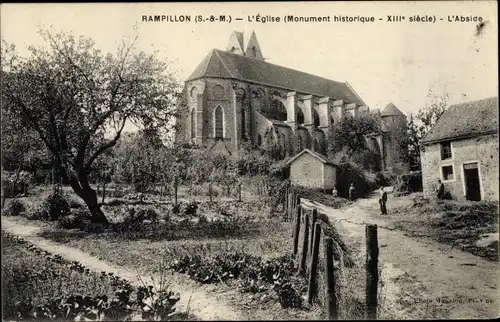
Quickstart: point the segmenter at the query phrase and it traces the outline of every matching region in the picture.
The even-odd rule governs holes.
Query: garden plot
[[[180,266],[175,267],[175,263],[187,263],[201,259],[198,270],[214,270],[205,276],[211,275],[219,282],[201,284],[200,288],[227,298],[233,306],[253,313],[248,318],[273,318],[308,319],[322,317],[321,307],[309,307],[283,302],[282,298],[292,298],[278,295],[293,291],[296,299],[300,299],[305,281],[286,276],[281,290],[274,288],[274,274],[278,279],[284,277],[279,272],[293,263],[286,257],[291,251],[291,223],[283,222],[269,215],[269,210],[260,202],[245,202],[229,201],[225,202],[183,203],[179,206],[169,204],[151,205],[122,205],[104,206],[104,211],[112,223],[106,227],[81,221],[72,227],[69,221],[30,221],[43,227],[40,236],[81,250],[100,259],[144,274],[153,273],[159,263],[170,266],[170,270],[185,273]],[[254,274],[254,282],[250,279],[224,279],[231,274],[226,266],[239,265],[239,260],[232,261],[234,256],[244,258],[255,258],[251,267],[241,268],[248,275]],[[260,289],[263,274],[269,277]],[[25,215],[29,216],[31,206],[26,208]],[[190,279],[189,273],[185,278]]]

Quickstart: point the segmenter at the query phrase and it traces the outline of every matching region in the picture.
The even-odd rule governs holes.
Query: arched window
[[[214,112],[215,135],[215,138],[223,138],[224,136],[224,126],[223,111],[221,107],[219,106],[217,106]]]
[[[196,87],[193,87],[190,92],[190,95],[192,99],[196,99],[197,97],[198,91]]]
[[[241,137],[242,139],[246,139],[246,118],[245,109],[242,108],[241,111]]]
[[[196,113],[195,109],[192,109],[191,112],[191,121],[190,119],[191,127],[191,139],[194,139],[196,136]]]

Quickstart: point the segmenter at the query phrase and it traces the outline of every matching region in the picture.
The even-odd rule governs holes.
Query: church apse
[[[228,148],[228,153],[237,153],[245,141],[261,147],[272,144],[284,150],[279,153],[284,157],[296,155],[305,147],[325,154],[328,148],[330,127],[349,116],[356,117],[369,113],[369,109],[360,97],[347,82],[339,82],[266,62],[262,55],[262,49],[253,31],[246,45],[242,32],[234,32],[231,36],[226,50],[212,49],[187,79],[184,94],[187,98],[188,112],[182,121],[184,134],[179,137],[208,147],[215,141],[223,142]],[[369,142],[373,149],[380,149],[382,167],[393,167],[400,161],[396,156],[396,151],[388,151],[390,141],[392,137],[391,132],[396,130],[395,124],[404,123],[404,115],[392,105],[380,119],[385,121],[386,129],[375,141]]]

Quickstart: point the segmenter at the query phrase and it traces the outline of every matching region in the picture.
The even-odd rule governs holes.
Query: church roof
[[[317,152],[306,149],[308,148],[304,149],[299,153],[293,157],[288,161],[287,161],[286,165],[290,165],[292,163],[302,155],[305,153],[309,153],[310,154],[316,158],[321,162],[332,166],[337,167],[337,165],[327,159],[327,157]]]
[[[192,80],[204,77],[223,78],[235,79],[270,86],[287,89],[293,91],[341,100],[362,105],[366,105],[348,84],[327,79],[292,69],[273,64],[260,60],[216,49],[213,49],[198,66],[186,81]]]
[[[450,106],[441,116],[433,127],[421,141],[421,143],[426,144],[436,143],[442,141],[454,139],[462,139],[492,133],[498,133],[498,121],[499,113],[498,96],[484,99]]]
[[[381,113],[381,116],[405,116],[393,103],[389,103],[383,110]]]

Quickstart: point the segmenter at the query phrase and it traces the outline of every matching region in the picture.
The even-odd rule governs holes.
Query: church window
[[[215,138],[223,138],[224,136],[224,128],[223,111],[221,107],[219,106],[217,106],[214,112],[215,135]]]
[[[242,109],[241,112],[241,135],[242,139],[246,139],[246,114],[244,109]]]
[[[191,137],[193,140],[196,136],[196,122],[195,117],[196,119],[196,112],[194,108],[191,112],[191,121],[190,119],[191,127]]]
[[[190,92],[190,94],[191,98],[196,99],[197,97],[198,92],[196,87],[193,87]]]

